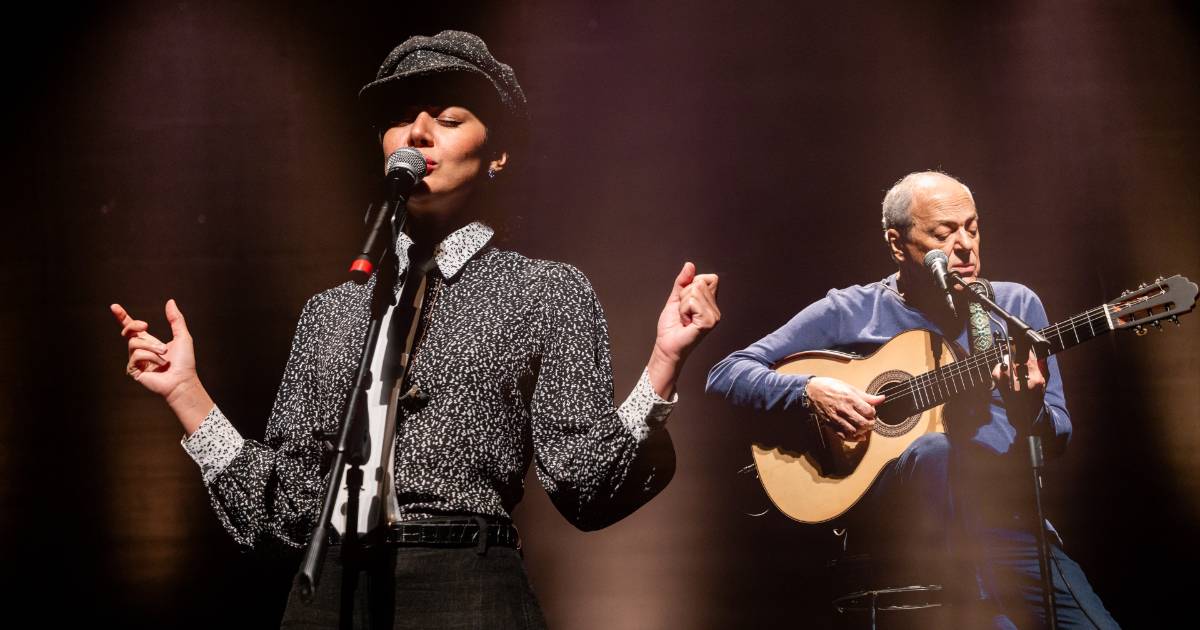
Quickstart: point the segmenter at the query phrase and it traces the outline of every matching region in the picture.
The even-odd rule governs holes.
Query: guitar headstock
[[[1161,321],[1169,319],[1178,325],[1178,316],[1190,312],[1195,306],[1200,287],[1183,276],[1177,275],[1167,278],[1160,278],[1151,283],[1141,285],[1138,289],[1125,292],[1117,299],[1105,305],[1114,330],[1133,329],[1140,335],[1147,333],[1146,325],[1161,326]]]

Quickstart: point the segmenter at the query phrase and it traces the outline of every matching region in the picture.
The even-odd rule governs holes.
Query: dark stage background
[[[440,10],[367,5],[118,2],[10,20],[5,52],[3,305],[0,309],[0,530],[6,566],[2,597],[9,611],[41,601],[53,623],[107,621],[126,627],[209,627],[233,616],[250,626],[276,624],[290,571],[275,561],[241,554],[213,517],[196,468],[178,445],[180,429],[165,405],[123,375],[125,348],[106,306],[118,300],[166,334],[162,302],[178,298],[197,341],[200,370],[211,392],[245,435],[260,438],[301,305],[308,296],[341,280],[381,158],[371,135],[359,122],[354,95],[389,49],[408,35],[454,27],[477,31],[519,72],[535,118],[530,149],[514,158],[529,189],[514,218],[509,246],[532,256],[564,260],[588,273],[606,308],[614,342],[617,395],[631,387],[652,345],[654,319],[683,260],[720,274],[724,323],[690,359],[671,426],[680,462],[671,487],[639,513],[599,533],[580,533],[560,518],[534,480],[516,516],[524,534],[529,572],[554,628],[673,628],[824,627],[824,562],[831,536],[824,528],[799,526],[766,508],[763,492],[743,474],[753,427],[769,421],[702,395],[704,375],[713,362],[775,328],[830,287],[874,280],[891,272],[877,224],[884,189],[908,171],[943,167],[972,186],[982,215],[986,277],[1024,282],[1041,294],[1053,320],[1081,311],[1161,273],[1200,276],[1198,25],[1186,2],[855,3],[570,3],[526,1]],[[1140,338],[1114,334],[1061,357],[1076,430],[1068,455],[1049,470],[1049,512],[1113,613],[1129,627],[1144,627],[1190,604],[1190,581],[1159,574],[1165,563],[1188,570],[1200,560],[1195,540],[1200,522],[1199,316],[1189,315],[1181,328]]]

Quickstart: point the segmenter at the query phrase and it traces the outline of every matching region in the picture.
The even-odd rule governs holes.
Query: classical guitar
[[[943,405],[958,394],[993,386],[991,371],[1009,349],[1009,342],[1000,339],[992,349],[958,360],[942,337],[924,330],[911,330],[895,336],[867,358],[859,358],[837,352],[821,351],[802,352],[786,358],[773,368],[783,374],[807,374],[837,378],[867,392],[885,394],[885,401],[877,406],[875,428],[865,442],[844,442],[829,428],[822,429],[822,447],[797,453],[782,446],[753,445],[751,450],[760,480],[773,504],[790,518],[807,523],[825,522],[844,513],[864,495],[884,467],[920,436],[933,431],[944,432]],[[1131,329],[1141,336],[1149,326],[1160,327],[1164,319],[1178,323],[1178,316],[1194,309],[1198,285],[1179,275],[1158,280],[1040,331],[1051,342],[1051,353],[1057,353],[1111,331]]]

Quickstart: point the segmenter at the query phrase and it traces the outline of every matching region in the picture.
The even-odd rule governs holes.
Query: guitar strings
[[[907,380],[886,385],[877,392],[889,398],[880,406],[886,406],[889,401],[911,396],[918,407],[922,407],[921,398],[931,402],[948,396],[950,389],[977,387],[990,382],[991,367],[1000,361],[1005,353],[1009,351],[1011,340],[1003,336],[991,349]],[[1071,317],[1065,321],[1047,327],[1038,332],[1047,338],[1058,337],[1059,351],[1067,347],[1062,333],[1068,329],[1076,338],[1076,344],[1084,341],[1079,336],[1080,322],[1085,323],[1091,333],[1089,339],[1111,329],[1107,323],[1106,306],[1100,306]],[[1098,331],[1095,324],[1102,324]],[[976,376],[981,380],[975,384]]]
[[[880,404],[884,406],[896,401],[896,396],[911,397],[918,408],[927,409],[941,403],[937,400],[949,397],[950,389],[978,387],[990,382],[990,368],[1002,359],[1004,352],[1009,350],[1010,339],[1002,338],[992,349],[901,382],[889,383],[877,392],[891,398]],[[1067,330],[1075,336],[1076,344],[1086,340],[1079,335],[1082,324],[1086,324],[1091,334],[1087,339],[1092,339],[1100,334],[1114,330],[1108,316],[1109,305],[1105,304],[1083,312],[1039,331],[1046,338],[1057,337],[1059,348],[1051,353],[1066,349],[1068,345],[1063,333]],[[1159,290],[1164,291],[1162,283],[1157,283]],[[921,399],[935,404],[926,406]],[[975,384],[975,377],[980,377],[980,382]],[[969,385],[964,379],[966,375]]]
[[[923,398],[931,400],[949,389],[946,385],[968,387],[978,386],[991,381],[987,378],[991,366],[998,362],[1009,347],[1007,339],[1002,338],[1001,342],[987,352],[958,361],[902,382],[890,384],[878,392],[886,396],[909,395],[924,394]],[[1060,347],[1065,348],[1062,332],[1069,326],[1078,338],[1078,321],[1086,321],[1094,337],[1096,333],[1095,323],[1107,323],[1103,306],[1072,317],[1065,322],[1054,325],[1040,331],[1045,336],[1058,336]],[[980,378],[980,384],[974,382],[976,376]],[[1108,327],[1104,326],[1100,332],[1107,332]],[[964,380],[964,376],[971,381],[970,385]],[[957,377],[958,385],[952,382]]]
[[[903,383],[894,384],[887,392],[881,390],[881,394],[895,396],[899,394],[912,395],[921,406],[926,402],[933,402],[939,398],[950,394],[950,390],[968,389],[991,382],[990,376],[991,366],[1002,359],[1004,354],[1009,352],[1010,344],[1006,337],[983,354],[973,355],[965,359],[913,378]],[[1051,326],[1042,333],[1060,337],[1060,346],[1064,346],[1061,334],[1062,326]],[[1088,325],[1094,324],[1097,318],[1088,318]]]

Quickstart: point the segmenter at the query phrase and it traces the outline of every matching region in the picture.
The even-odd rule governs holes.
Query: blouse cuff
[[[653,431],[663,426],[678,400],[678,392],[673,393],[670,401],[665,400],[656,393],[648,375],[648,371],[644,369],[639,380],[627,398],[618,409],[618,414],[623,425],[638,442],[644,441]]]
[[[217,406],[214,406],[195,432],[190,436],[185,436],[180,442],[185,450],[200,467],[205,484],[209,483],[221,473],[239,453],[245,441]]]

